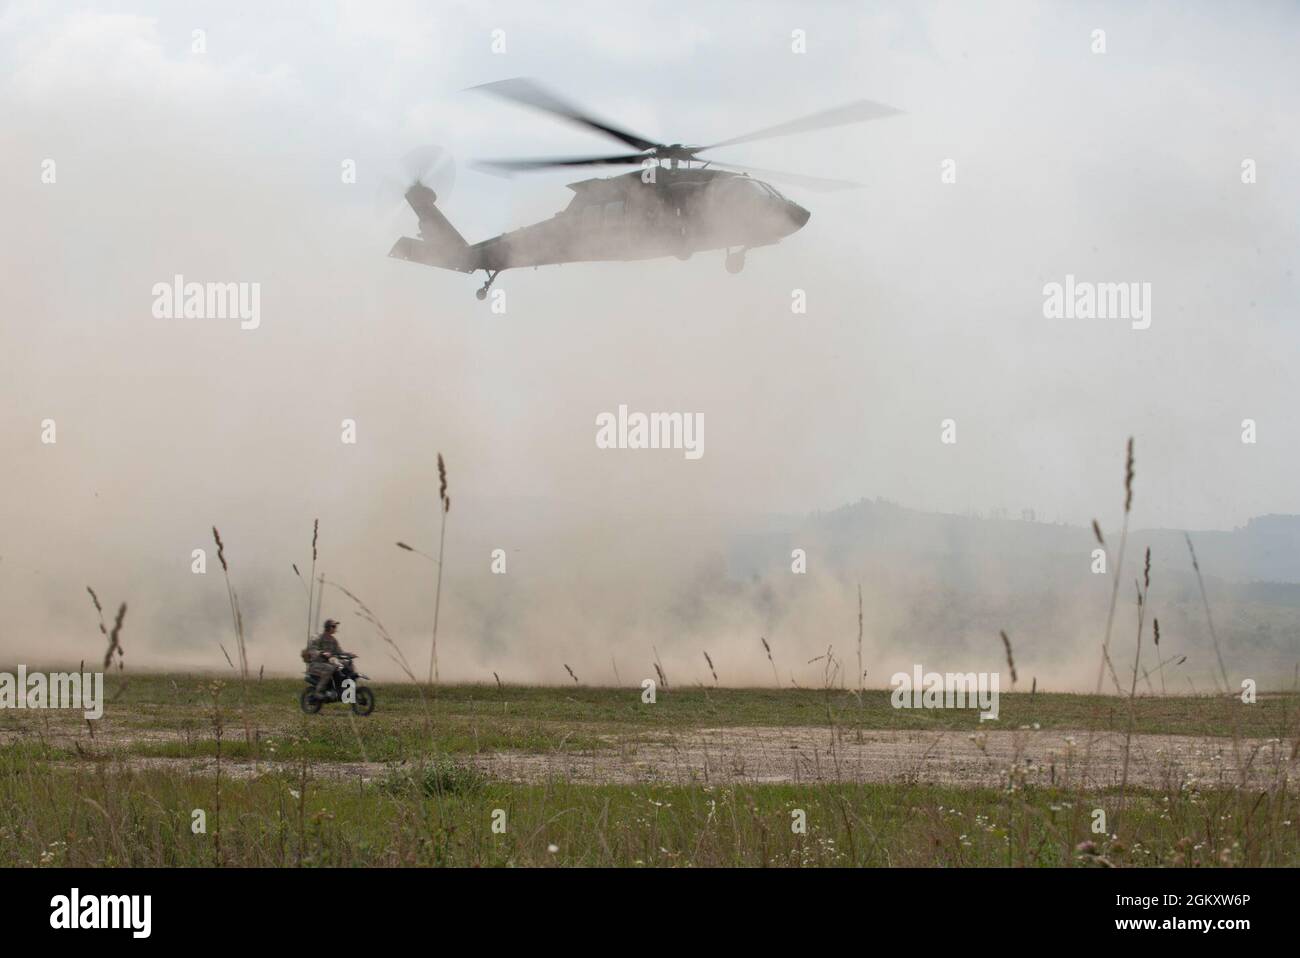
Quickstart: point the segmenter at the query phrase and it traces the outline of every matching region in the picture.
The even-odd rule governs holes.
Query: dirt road
[[[829,728],[730,727],[686,733],[670,741],[626,743],[582,754],[506,752],[472,757],[476,766],[493,777],[526,783],[553,777],[588,783],[673,783],[923,782],[973,787],[1006,785],[1010,780],[1041,785],[1074,785],[1084,772],[1088,732],[992,731],[978,733],[873,731],[840,733]],[[1231,785],[1239,783],[1242,768],[1253,787],[1277,785],[1294,772],[1290,744],[1271,740],[1243,740],[1234,751],[1233,740],[1161,735],[1135,735],[1131,743],[1128,783],[1150,787]],[[1124,736],[1098,733],[1087,766],[1087,781],[1094,786],[1118,785],[1123,774]]]
[[[652,735],[607,736],[605,747],[580,751],[459,753],[453,757],[498,780],[527,783],[557,779],[589,784],[683,784],[856,782],[861,783],[915,782],[973,787],[1002,787],[1011,782],[1048,786],[1075,786],[1086,773],[1086,783],[1095,787],[1118,785],[1123,777],[1124,735],[1099,732],[1093,740],[1090,756],[1088,731],[993,730],[974,732],[862,731],[805,726],[797,727],[728,727]],[[1297,777],[1291,743],[1272,739],[1232,739],[1146,734],[1131,737],[1128,782],[1133,785],[1160,788],[1233,786],[1245,781],[1251,788],[1272,788]],[[312,762],[312,775],[335,778],[373,778],[385,775],[391,766],[375,762]],[[164,767],[206,774],[216,769],[212,758],[155,758],[129,756],[113,759],[134,768]],[[245,778],[277,771],[296,776],[300,770],[296,763],[225,760],[222,774]],[[99,737],[121,748],[135,741],[171,738],[165,735]]]

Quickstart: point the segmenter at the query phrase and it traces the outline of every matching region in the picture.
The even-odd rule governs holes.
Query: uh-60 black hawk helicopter
[[[390,257],[467,273],[484,270],[488,279],[476,295],[482,301],[502,270],[573,262],[633,260],[672,256],[685,260],[697,251],[725,249],[727,271],[740,272],[747,249],[773,244],[803,227],[811,214],[751,172],[819,191],[853,188],[862,184],[789,174],[700,159],[697,155],[706,150],[888,116],[900,112],[884,105],[864,100],[705,146],[657,143],[596,119],[525,78],[513,78],[474,88],[547,112],[617,139],[636,151],[611,155],[537,159],[482,161],[476,165],[489,171],[514,172],[553,168],[635,165],[641,168],[615,177],[585,179],[568,185],[576,193],[568,207],[547,220],[469,245],[437,208],[435,192],[417,180],[404,194],[419,218],[419,238],[401,237],[389,252]]]

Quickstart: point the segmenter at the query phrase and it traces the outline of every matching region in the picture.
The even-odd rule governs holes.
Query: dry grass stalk
[[[1125,510],[1126,515],[1131,511],[1131,507],[1133,492],[1133,481],[1135,477],[1134,440],[1130,437],[1127,444],[1125,488],[1126,489]]]
[[[124,617],[126,612],[126,604],[122,603],[118,611],[111,634],[108,629],[103,614],[103,609],[97,595],[91,586],[86,587],[98,616],[98,623],[101,634],[107,639],[107,645],[103,667],[105,671],[110,670],[114,651],[118,652],[119,664],[119,671],[123,666],[122,660],[124,653],[120,643],[120,634]]]
[[[1008,666],[1011,676],[1013,690],[1017,680],[1017,674],[1013,656],[1013,652],[1011,644],[1005,631],[1000,631],[1000,635],[1005,651]]]
[[[656,667],[660,680],[661,687],[667,692],[669,685],[665,671],[662,666],[662,663],[656,646],[652,645],[652,651],[654,652]]]
[[[1112,593],[1107,618],[1095,693],[1099,697],[1105,673],[1108,668],[1118,694],[1123,694],[1109,651],[1114,615],[1117,603],[1119,580],[1126,545],[1132,501],[1135,474],[1134,441],[1130,436],[1126,445],[1125,472],[1125,498],[1124,515],[1118,552],[1112,571]],[[1086,785],[1096,734],[1096,728],[1099,718],[1099,705],[1092,709],[1082,771],[1079,780],[1079,791],[1075,808],[1081,810],[1083,805],[1083,790]],[[1094,518],[1093,527],[1099,542],[1104,543],[1099,525]],[[1080,821],[1081,811],[1076,811],[1075,822]]]
[[[865,672],[863,668],[862,653],[864,626],[862,592],[861,586],[859,582],[857,591],[858,599],[858,626],[857,649],[858,681],[859,702],[861,706],[862,699],[861,694],[864,687]]]
[[[1149,671],[1144,668],[1143,671],[1144,677],[1148,679],[1148,683],[1150,686],[1150,675],[1159,673],[1162,681],[1162,695],[1166,695],[1164,671],[1165,667],[1171,665],[1175,667],[1183,665],[1187,660],[1187,655],[1174,654],[1158,661],[1157,666]]]
[[[307,627],[307,640],[309,644],[314,635],[314,621],[315,615],[313,605],[313,591],[316,580],[316,567],[318,552],[318,542],[319,518],[313,520],[313,530],[311,546],[312,562],[308,588]]]
[[[104,660],[104,670],[110,669],[114,651],[118,652],[120,669],[122,660],[123,652],[120,642],[120,634],[127,609],[127,605],[124,601],[120,606],[115,619],[113,627],[108,639],[108,646]]]
[[[1117,605],[1119,584],[1127,538],[1133,495],[1133,484],[1135,477],[1134,441],[1130,436],[1126,448],[1124,516],[1119,548],[1113,571],[1112,593],[1102,650],[1102,660],[1096,685],[1096,693],[1100,694],[1103,678],[1108,666],[1118,694],[1122,694],[1122,689],[1109,652],[1114,616]],[[1094,530],[1100,537],[1100,531],[1094,520]]]
[[[93,588],[86,586],[97,613],[99,628],[107,643],[103,667],[106,672],[111,669],[114,651],[117,652],[119,673],[124,667],[124,651],[121,645],[120,636],[124,618],[126,613],[126,602],[120,605],[111,633],[108,629],[103,614],[103,608]],[[109,701],[116,702],[125,691],[129,683],[125,679]],[[87,720],[87,725],[93,740],[94,734],[94,725]],[[78,671],[84,673],[84,659]]]
[[[301,576],[301,572],[295,563],[291,563],[292,570],[299,579],[304,589],[308,594],[308,605],[310,610],[312,601],[309,588],[307,581]],[[310,625],[309,623],[308,634],[308,640],[309,642],[311,637],[310,632]]]
[[[324,588],[326,581],[324,574],[322,573],[316,578],[316,607],[315,611],[313,632],[317,631],[320,627],[321,623],[321,610],[323,599]]]
[[[108,634],[103,615],[103,610],[99,600],[95,592],[92,587],[87,586],[87,591],[91,597],[99,618],[99,627],[101,632],[106,638]]]
[[[575,684],[579,684],[578,678],[571,668],[567,663],[563,663],[566,670],[575,683]]]
[[[1154,644],[1158,660],[1159,657],[1160,630],[1158,617],[1153,620]],[[1162,670],[1161,672],[1161,692],[1162,696],[1167,694],[1165,678]]]
[[[1217,660],[1222,678],[1224,692],[1229,693],[1231,689],[1219,642],[1212,618],[1207,595],[1198,562],[1190,536],[1185,533],[1185,540],[1187,544],[1202,599],[1208,627],[1211,635]]]
[[[438,559],[426,552],[401,541],[395,543],[399,549],[413,553],[422,557],[435,564],[438,564]]]
[[[1129,695],[1129,721],[1126,731],[1120,789],[1119,811],[1116,822],[1118,829],[1118,820],[1123,814],[1126,803],[1126,792],[1131,750],[1131,741],[1136,719],[1135,697],[1140,666],[1141,640],[1147,604],[1146,597],[1149,592],[1151,555],[1149,546],[1145,553],[1143,580],[1141,584],[1137,584],[1137,602],[1138,620],[1135,647],[1135,658]]]
[[[831,689],[836,678],[840,674],[841,666],[833,654],[833,645],[828,647],[827,652],[809,660],[807,664],[812,664],[823,661],[823,689]]]
[[[450,500],[447,490],[447,474],[443,456],[439,452],[437,459],[439,478],[440,524],[437,582],[435,596],[435,610],[432,635],[429,682],[435,685],[440,679],[437,662],[437,640],[445,538],[446,517],[450,509]]]
[[[1185,540],[1188,546],[1202,599],[1208,627],[1210,631],[1223,684],[1224,695],[1232,696],[1232,689],[1221,652],[1221,648],[1213,622],[1203,579],[1192,543],[1189,535],[1185,533]],[[1232,722],[1232,737],[1234,764],[1240,775],[1240,788],[1244,788],[1248,769],[1242,764],[1239,731],[1239,713],[1235,709],[1231,712]],[[1237,796],[1239,801],[1241,793],[1237,792]]]
[[[716,687],[719,681],[713,662],[706,649],[703,653],[710,670]]]
[[[228,563],[224,553],[224,544],[215,525],[211,528],[218,551],[218,558],[223,570],[233,622],[239,663],[238,670],[241,680],[241,700],[240,705],[241,717],[245,727],[246,740],[251,746],[253,739],[252,730],[247,717],[246,706],[246,687],[248,675],[248,663],[242,615],[235,590],[230,578]],[[230,657],[222,646],[223,653],[230,662]]]
[[[426,731],[431,733],[432,725],[423,689],[404,654],[377,616],[358,596],[338,582],[322,578],[322,587],[326,584],[333,586],[358,607],[357,615],[370,625],[389,649],[388,655],[399,667],[416,688],[420,699],[424,716]]]
[[[769,644],[765,637],[759,637],[773,670],[775,683],[777,688],[781,687],[777,670],[772,655],[771,649]]]

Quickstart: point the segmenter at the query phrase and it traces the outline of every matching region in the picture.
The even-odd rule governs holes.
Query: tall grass
[[[1128,706],[1129,719],[1126,731],[1119,801],[1119,809],[1116,821],[1116,828],[1123,816],[1126,804],[1132,737],[1136,719],[1135,703],[1141,656],[1141,642],[1150,584],[1151,554],[1149,546],[1145,553],[1143,579],[1137,585],[1137,631]]]
[[[859,699],[864,688],[865,672],[862,659],[864,626],[862,590],[860,582],[857,587],[858,612],[857,657],[858,685]]]
[[[224,544],[215,524],[211,529],[218,551],[218,558],[223,571],[236,641],[236,647],[239,661],[238,672],[240,679],[240,704],[241,718],[244,725],[246,741],[251,744],[253,740],[253,731],[247,715],[247,695],[248,661],[243,621],[236,591],[231,581],[229,567],[224,550]]]
[[[311,571],[308,586],[307,628],[306,632],[307,642],[310,643],[314,636],[314,628],[313,591],[315,587],[318,547],[319,518],[313,520],[313,530],[311,544]]]
[[[1063,850],[1057,838],[1069,814],[1070,793],[1048,788],[1009,802],[1005,790],[898,784],[745,785],[616,787],[551,782],[525,786],[490,782],[463,764],[435,761],[387,770],[360,786],[282,771],[246,780],[222,774],[219,794],[212,778],[106,765],[92,772],[55,771],[39,760],[19,766],[0,755],[0,811],[9,827],[0,829],[0,857],[11,865],[164,867],[221,865],[238,867],[485,866],[719,867],[1294,866],[1300,862],[1300,834],[1284,823],[1300,817],[1300,804],[1293,793],[1267,792],[1243,812],[1215,790],[1168,803],[1154,792],[1135,797],[1126,826],[1131,842],[1094,841]],[[189,809],[213,807],[208,841],[189,832]],[[492,832],[490,810],[505,809],[509,826],[503,834]],[[805,811],[809,825],[806,835],[791,831],[793,809]]]
[[[437,641],[444,562],[446,519],[450,509],[450,498],[448,494],[447,472],[443,457],[440,452],[437,457],[437,465],[439,476],[440,529],[437,565],[437,576],[429,674],[429,682],[437,685],[440,681],[437,658]]]
[[[774,681],[777,688],[781,687],[779,676],[773,659],[771,647],[766,637],[761,636],[760,639],[768,660],[772,668],[774,677]]]
[[[432,725],[424,690],[418,681],[408,660],[400,647],[376,615],[358,596],[338,582],[329,582],[357,606],[357,615],[369,624],[387,647],[390,659],[396,663],[416,689],[419,696],[424,718],[426,732],[432,732]]]
[[[1211,613],[1203,578],[1193,545],[1189,534],[1185,532],[1185,539],[1189,552],[1194,572],[1196,577],[1208,627],[1223,683],[1223,690],[1226,695],[1232,692],[1222,654],[1221,648]]]

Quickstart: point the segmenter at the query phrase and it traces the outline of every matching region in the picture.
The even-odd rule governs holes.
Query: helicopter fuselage
[[[550,219],[503,234],[471,248],[480,251],[488,268],[500,269],[581,261],[635,260],[671,256],[683,258],[700,251],[734,247],[749,248],[773,244],[803,227],[810,213],[781,195],[768,184],[745,175],[706,169],[651,169],[609,178],[596,178],[569,184],[576,193],[568,207]]]
[[[407,198],[420,217],[420,240],[404,238],[395,245],[390,256],[461,271],[487,270],[491,274],[507,269],[576,262],[634,260],[673,256],[684,259],[696,252],[715,249],[744,249],[773,244],[801,228],[809,220],[810,212],[781,195],[769,184],[744,174],[701,168],[650,167],[614,177],[589,179],[568,184],[575,194],[569,205],[549,219],[473,244],[466,244],[434,206],[433,192],[417,186]]]

